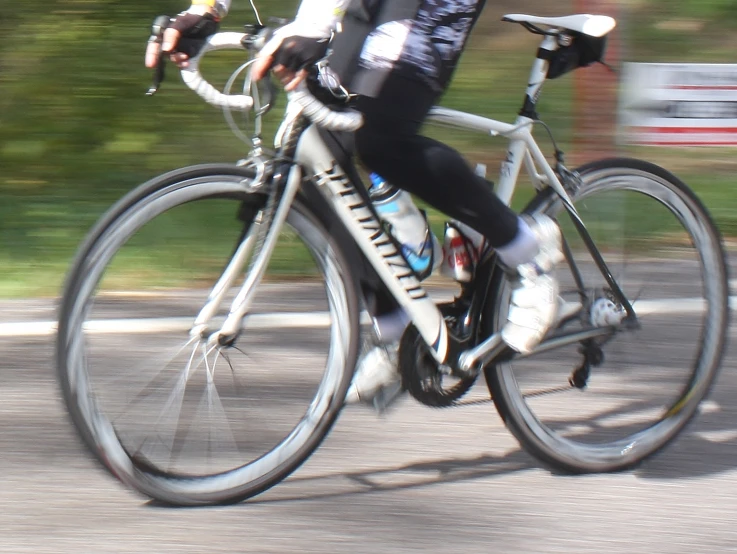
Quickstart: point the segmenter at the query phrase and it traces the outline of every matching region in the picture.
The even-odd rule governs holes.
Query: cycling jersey
[[[485,0],[422,0],[414,17],[395,20],[381,24],[369,34],[360,56],[360,66],[367,70],[383,72],[396,71],[410,77],[419,76],[435,89],[439,91],[446,87],[461,55],[471,30],[483,7]]]
[[[350,16],[365,20],[367,33],[348,33],[336,40],[336,53],[342,38],[347,50],[351,50],[351,42],[361,41],[352,50],[362,49],[358,61],[364,75],[358,81],[359,92],[370,94],[382,80],[382,76],[394,70],[413,78],[419,77],[438,92],[446,87],[461,55],[471,30],[485,4],[485,0],[302,0],[295,21],[284,34],[318,37],[327,36],[348,11]],[[229,9],[231,0],[198,0],[211,3],[223,14]]]

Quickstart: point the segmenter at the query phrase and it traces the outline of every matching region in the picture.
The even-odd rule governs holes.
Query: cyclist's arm
[[[350,0],[302,0],[294,22],[285,28],[291,35],[295,35],[318,38],[322,38],[330,36],[331,31],[342,19],[346,8]],[[282,31],[282,36],[290,36]]]
[[[210,13],[220,18],[224,17],[229,11],[231,4],[231,0],[192,0],[192,5],[186,12],[198,14]]]
[[[212,32],[217,29],[216,23],[227,14],[231,4],[231,0],[192,0],[191,7],[173,19],[170,27],[165,30],[161,46],[157,41],[149,41],[146,52],[145,65],[150,68],[155,66],[158,62],[160,52],[163,47],[163,52],[172,52],[171,59],[181,67],[186,67],[189,54],[176,51],[181,36],[199,28],[203,28],[205,33]],[[204,21],[208,17],[210,21]]]
[[[329,36],[331,30],[342,18],[349,0],[302,0],[295,21],[305,32],[314,33],[319,33],[323,36]],[[221,18],[227,14],[233,0],[192,0],[192,6],[188,11],[192,13],[212,13]]]
[[[262,51],[252,68],[252,76],[257,80],[263,78],[272,67],[276,76],[289,91],[293,89],[306,77],[306,72],[303,68],[324,56],[327,45],[327,39],[337,24],[341,21],[350,0],[302,0],[295,21],[280,29]]]

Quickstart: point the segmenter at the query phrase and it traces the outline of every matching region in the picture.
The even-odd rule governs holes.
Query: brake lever
[[[258,91],[260,99],[260,109],[258,110],[256,115],[260,116],[264,115],[275,107],[278,90],[269,72],[263,79],[255,84],[255,86]]]
[[[153,96],[158,91],[161,84],[164,80],[165,76],[165,69],[166,57],[160,53],[158,62],[154,70],[153,81],[151,86],[146,93],[147,96]]]
[[[166,55],[160,50],[157,64],[154,70],[153,81],[151,86],[146,93],[147,96],[153,96],[159,89],[161,84],[164,80],[165,74]],[[163,35],[170,22],[169,16],[162,15],[157,17],[154,21],[152,25],[151,35],[149,39],[149,43],[154,42],[161,45],[163,39]]]
[[[272,37],[274,29],[260,24],[256,25],[252,24],[244,25],[246,34],[241,43],[255,57],[258,53]],[[256,88],[258,92],[261,106],[256,113],[257,117],[263,115],[269,111],[274,107],[275,100],[277,93],[277,89],[270,77],[267,76],[258,83],[251,83],[251,86]],[[271,23],[276,18],[268,18]],[[280,23],[288,20],[279,20]]]

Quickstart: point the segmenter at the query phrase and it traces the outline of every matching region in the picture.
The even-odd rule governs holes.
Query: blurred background
[[[184,86],[171,66],[161,92],[151,99],[145,96],[151,75],[141,63],[151,20],[159,13],[176,14],[186,3],[143,0],[51,0],[47,2],[21,2],[0,18],[0,179],[2,240],[0,246],[0,296],[55,295],[78,242],[109,205],[134,186],[165,171],[198,162],[234,162],[248,151],[229,131],[219,111],[205,104]],[[503,13],[515,12],[560,15],[576,11],[598,11],[616,16],[620,23],[609,47],[609,60],[615,67],[626,61],[671,62],[731,62],[737,49],[737,36],[730,32],[737,22],[737,4],[729,0],[568,1],[542,4],[529,0],[490,0],[443,105],[512,121],[519,107],[537,39],[518,26],[500,22]],[[737,234],[737,195],[732,193],[735,158],[733,149],[636,148],[615,144],[617,75],[598,65],[548,83],[539,110],[568,154],[570,165],[617,151],[660,162],[686,180],[703,197],[726,235]],[[479,135],[450,134],[444,129],[441,137],[465,152],[473,163],[487,163],[490,178],[495,180],[503,144]],[[205,70],[214,83],[222,85],[240,60],[237,54],[223,53],[211,56]],[[238,30],[242,24],[255,21],[248,2],[237,0],[222,29]],[[264,16],[292,16],[297,0],[271,0],[259,3]],[[280,118],[282,105],[269,115],[269,130]],[[204,219],[202,233],[194,232],[186,240],[206,240]],[[526,198],[524,191],[516,201],[519,208]],[[442,218],[434,213],[433,222],[439,227]],[[543,132],[537,135],[551,152]]]

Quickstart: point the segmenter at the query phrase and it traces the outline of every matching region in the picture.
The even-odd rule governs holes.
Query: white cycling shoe
[[[398,356],[399,342],[409,322],[408,315],[401,309],[375,318],[375,342],[371,342],[364,346],[360,355],[353,381],[347,393],[345,400],[346,404],[361,403],[372,405],[378,412],[383,412],[402,395],[404,391],[398,367]]]
[[[365,352],[359,360],[355,376],[346,396],[345,403],[350,404],[359,402],[372,405],[377,411],[382,412],[401,396],[404,391],[402,387],[400,375],[398,369],[398,345],[377,345]]]
[[[526,219],[530,228],[536,237],[539,249],[533,260],[517,267],[519,279],[512,294],[508,319],[501,332],[502,338],[511,348],[521,353],[529,353],[540,343],[547,332],[556,321],[559,304],[558,296],[559,288],[555,273],[556,266],[563,259],[561,235],[560,230],[555,222],[547,216],[538,215]]]

